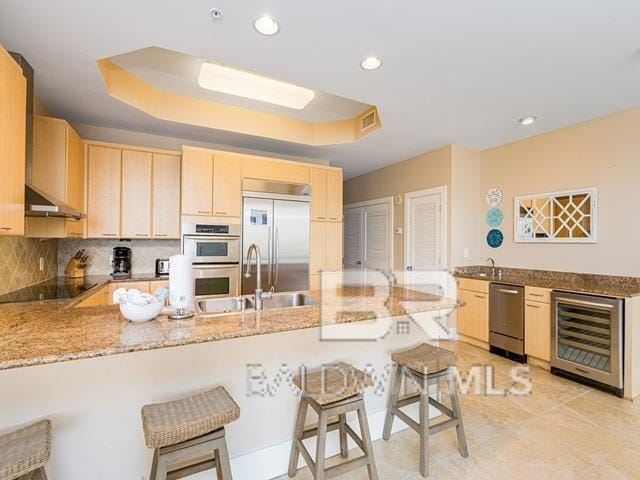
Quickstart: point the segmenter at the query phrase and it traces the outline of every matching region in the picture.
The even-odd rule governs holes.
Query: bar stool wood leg
[[[339,426],[340,444],[340,453],[343,458],[348,458],[348,448],[347,435],[346,424],[347,422],[346,418],[346,414],[340,414],[339,416],[340,428]]]
[[[383,440],[389,440],[391,433],[394,417],[394,409],[397,403],[400,393],[402,381],[402,366],[396,365],[390,384],[390,392],[384,426],[383,433]]]
[[[462,457],[468,457],[468,449],[463,425],[461,409],[455,383],[453,376],[453,372],[450,370],[447,378],[447,382],[453,413],[458,422],[456,426],[456,430],[460,453]]]
[[[427,477],[429,473],[429,396],[428,390],[420,393],[419,407],[420,451],[420,472],[423,477]]]
[[[325,480],[326,476],[325,467],[325,454],[326,448],[327,426],[327,414],[325,411],[321,411],[319,415],[317,441],[315,467],[315,473],[314,480]]]
[[[218,480],[231,480],[232,478],[229,456],[227,447],[226,442],[222,442],[219,446],[215,451],[216,469]]]
[[[40,468],[21,477],[20,478],[19,480],[47,480],[47,475],[44,467],[40,467]]]
[[[302,438],[308,407],[308,399],[303,395],[300,399],[298,406],[298,410],[294,432],[288,472],[288,477],[295,477],[297,470],[297,466],[299,458],[300,452],[298,445],[298,441]]]
[[[362,401],[357,411],[363,446],[363,450],[368,459],[367,467],[369,478],[369,480],[378,480],[378,476],[373,454],[373,450],[366,411],[364,401]]]

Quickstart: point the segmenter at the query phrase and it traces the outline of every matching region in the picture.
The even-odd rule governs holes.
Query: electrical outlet
[[[42,271],[44,270],[44,257],[39,257],[39,270]]]
[[[469,249],[467,248],[465,248],[463,252],[463,257],[466,258],[464,259],[469,258],[470,254]]]

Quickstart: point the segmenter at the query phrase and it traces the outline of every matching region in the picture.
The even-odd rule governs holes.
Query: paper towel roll
[[[172,255],[169,260],[169,282],[170,304],[173,309],[182,308],[191,309],[194,305],[194,279],[191,258],[185,255]]]

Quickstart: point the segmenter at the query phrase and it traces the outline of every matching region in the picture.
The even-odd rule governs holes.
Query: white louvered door
[[[386,203],[375,204],[355,207],[346,207],[344,211],[344,263],[346,267],[365,267],[386,272],[390,271],[390,259],[391,249],[390,240],[391,218],[390,206]]]
[[[438,188],[421,192],[415,192],[406,195],[405,228],[405,266],[407,271],[420,272],[440,270],[446,268],[445,248],[445,230],[444,213],[445,193],[443,189]]]
[[[362,247],[363,219],[363,213],[362,208],[354,208],[350,209],[345,209],[344,214],[344,263],[345,267],[358,267],[362,265],[363,255]]]

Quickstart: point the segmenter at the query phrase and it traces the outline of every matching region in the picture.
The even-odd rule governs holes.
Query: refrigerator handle
[[[267,249],[268,253],[268,286],[271,287],[272,283],[272,264],[273,266],[272,257],[272,249],[271,244],[272,238],[271,231],[271,227],[268,227]]]
[[[274,285],[277,284],[278,280],[279,268],[279,234],[278,227],[275,227],[274,253],[275,267],[275,274]]]

